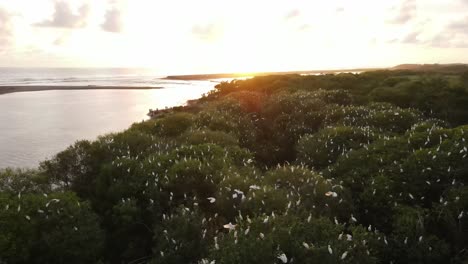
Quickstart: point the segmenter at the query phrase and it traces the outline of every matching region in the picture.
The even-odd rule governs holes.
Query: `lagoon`
[[[163,89],[139,90],[55,90],[15,93],[0,95],[0,168],[11,167],[35,167],[42,161],[65,149],[79,139],[95,140],[98,136],[108,133],[121,131],[127,128],[133,123],[147,119],[148,110],[182,105],[188,100],[198,98],[212,89],[216,83],[212,81],[180,81],[169,84],[167,82]]]

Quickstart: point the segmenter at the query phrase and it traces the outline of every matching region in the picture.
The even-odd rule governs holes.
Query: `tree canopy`
[[[126,131],[102,136],[94,141],[79,141],[32,170],[7,169],[0,172],[0,263],[342,263],[468,263],[468,127],[468,90],[466,74],[444,73],[419,73],[404,71],[375,71],[358,74],[347,73],[312,76],[289,75],[265,76],[219,83],[210,93],[186,106],[155,114],[152,119],[134,124]]]

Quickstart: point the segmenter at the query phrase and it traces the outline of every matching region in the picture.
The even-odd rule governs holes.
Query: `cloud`
[[[301,13],[300,12],[298,9],[293,9],[295,10],[291,10],[288,14],[285,15],[284,19],[287,20],[293,19],[299,16],[300,16]]]
[[[121,11],[116,8],[112,8],[106,12],[105,19],[104,23],[101,26],[102,29],[109,32],[118,33],[123,31],[123,24],[121,16]]]
[[[426,30],[432,28],[427,25],[429,20],[416,24],[412,25],[411,31],[407,32],[400,38],[396,38],[386,41],[386,43],[393,44],[407,44],[420,45],[428,47],[442,48],[446,49],[457,48],[468,48],[468,17],[460,20],[455,20],[446,24],[440,31]]]
[[[429,44],[434,47],[443,48],[468,48],[468,40],[467,36],[456,36],[455,34],[448,32],[443,32],[434,36],[431,40]]]
[[[444,29],[433,37],[430,44],[436,47],[449,48],[468,48],[468,16],[460,20],[453,21],[447,25]]]
[[[430,45],[435,47],[446,48],[451,46],[450,43],[451,39],[453,36],[452,34],[445,32],[437,34],[430,40]]]
[[[446,30],[453,32],[465,34],[468,34],[468,17],[464,17],[466,18],[449,23]]]
[[[193,26],[191,31],[193,35],[202,40],[209,41],[215,40],[216,39],[221,35],[221,31],[220,27],[213,23],[202,25],[197,25]]]
[[[89,15],[90,8],[88,4],[84,4],[78,8],[76,13],[69,4],[69,2],[61,1],[55,1],[55,11],[51,20],[46,20],[42,22],[36,24],[36,26],[45,27],[73,28],[81,28],[86,26],[86,21]]]
[[[5,10],[0,7],[0,50],[2,50],[10,44],[12,37],[12,26],[11,15]]]
[[[394,24],[405,24],[413,19],[416,15],[417,8],[417,4],[416,0],[403,0],[397,12],[393,17],[386,21],[389,23]]]
[[[408,34],[402,39],[401,43],[410,44],[419,44],[421,42],[418,38],[418,36],[422,33],[418,31],[413,31]]]

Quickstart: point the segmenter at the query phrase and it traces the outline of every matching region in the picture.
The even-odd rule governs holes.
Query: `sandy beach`
[[[46,91],[47,90],[141,90],[160,89],[164,87],[146,87],[112,86],[56,86],[38,85],[35,86],[0,86],[0,95],[4,94],[20,92]]]

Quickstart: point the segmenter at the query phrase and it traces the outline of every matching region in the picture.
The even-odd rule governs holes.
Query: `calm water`
[[[182,105],[188,100],[198,98],[203,94],[211,90],[216,83],[211,81],[174,81],[162,80],[155,77],[147,77],[153,81],[145,85],[161,86],[166,88],[153,90],[85,90],[24,92],[0,95],[0,168],[9,167],[35,167],[41,161],[64,149],[78,140],[83,139],[93,140],[99,135],[123,130],[127,128],[133,123],[147,118],[146,114],[150,108],[154,109]],[[111,85],[125,85],[128,79],[123,82],[118,81],[124,77],[116,75],[106,77],[100,82],[92,82],[93,85],[103,85],[103,83]],[[29,83],[38,84],[55,84],[60,81],[52,82],[28,76]],[[90,80],[91,76],[85,74],[75,79],[75,84],[82,84],[82,79]],[[137,83],[138,75],[131,77]],[[63,76],[55,78],[63,81]],[[18,75],[23,76],[28,74]]]

